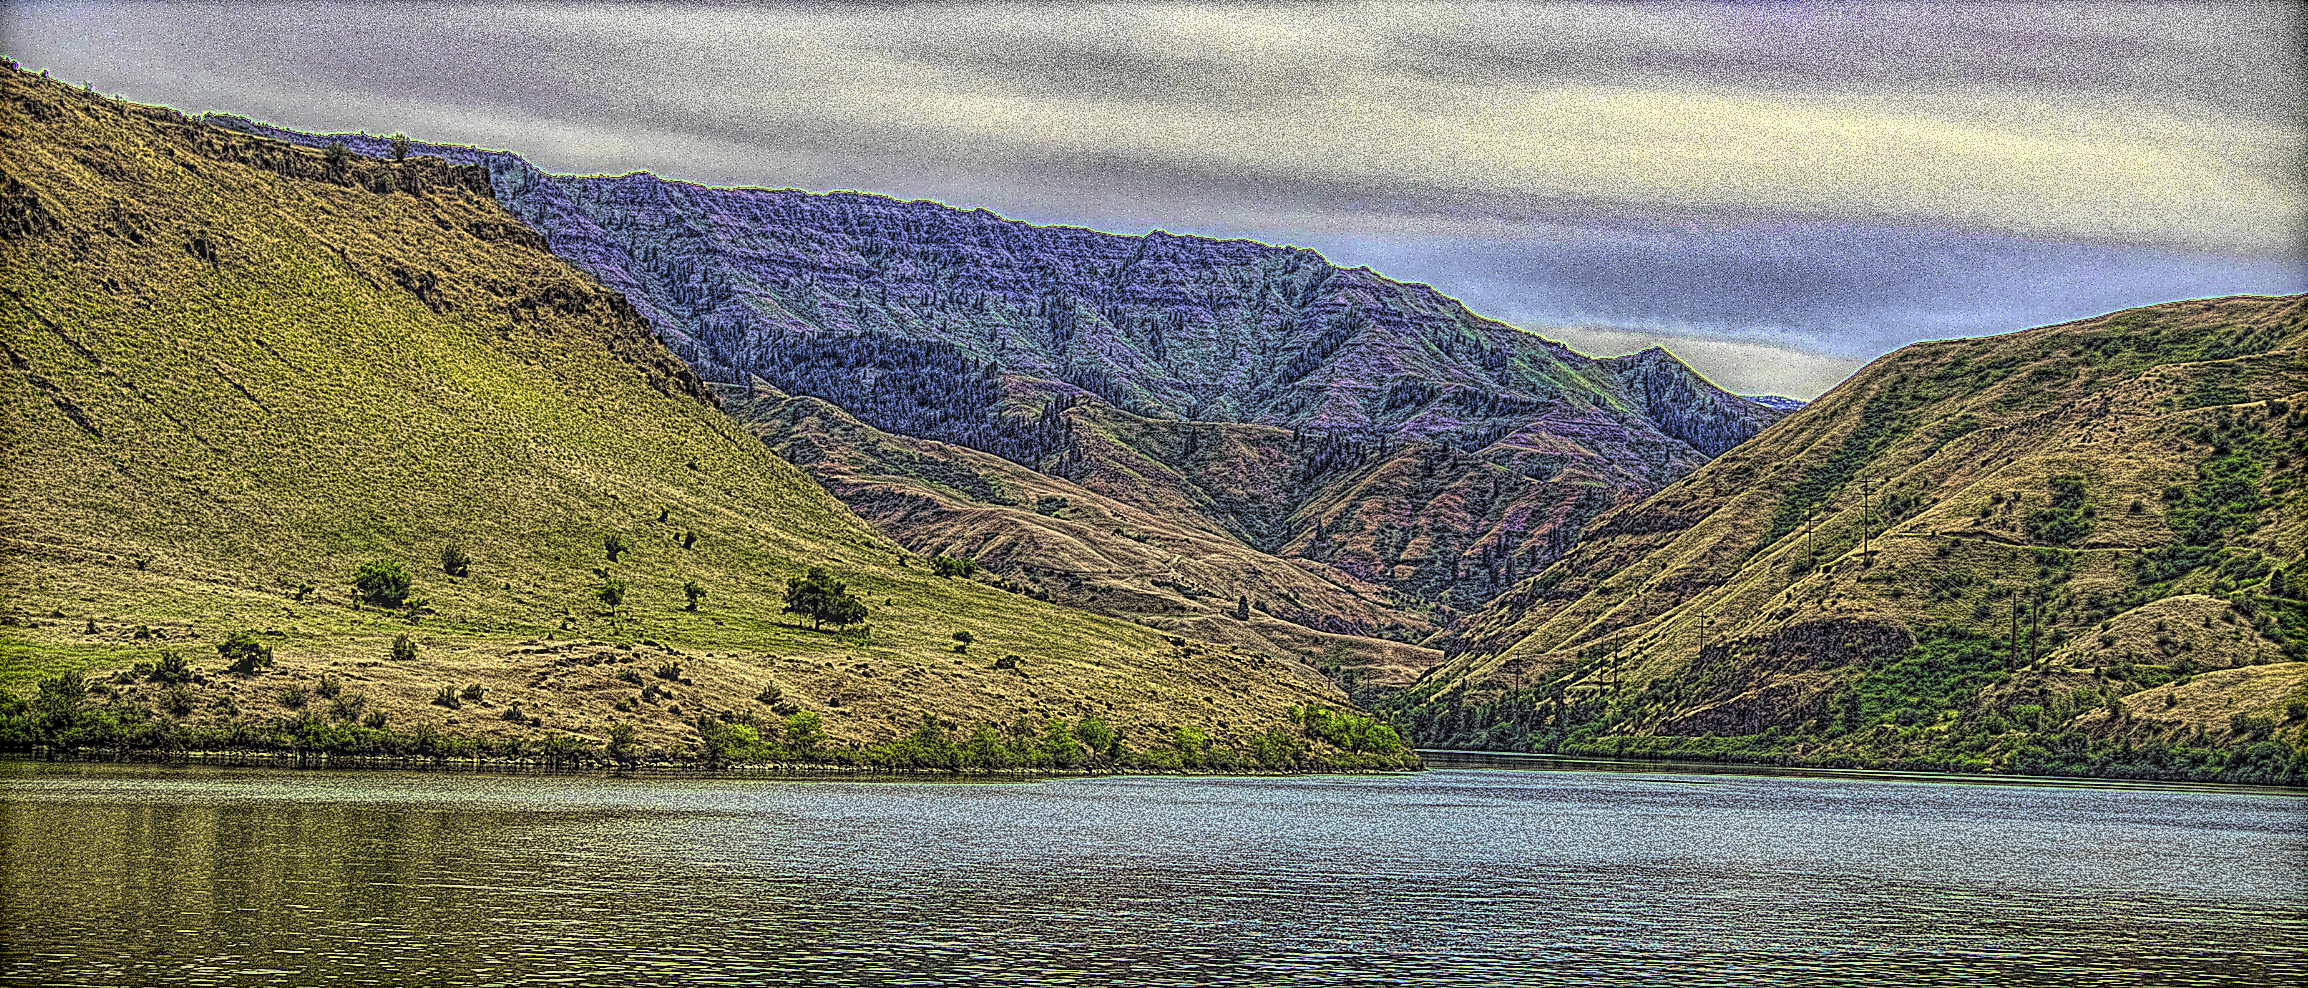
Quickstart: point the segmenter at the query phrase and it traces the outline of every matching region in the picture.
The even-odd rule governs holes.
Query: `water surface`
[[[2301,984],[2308,980],[2306,800],[2298,794],[1633,771],[1437,770],[1410,776],[1225,779],[1113,778],[1018,784],[762,782],[151,768],[0,762],[0,849],[7,871],[0,981],[29,984],[617,983],[1468,984]]]

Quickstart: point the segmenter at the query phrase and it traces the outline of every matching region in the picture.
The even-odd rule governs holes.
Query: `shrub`
[[[461,692],[462,699],[477,703],[484,702],[484,688],[477,683],[467,685]]]
[[[939,554],[931,560],[933,573],[941,578],[968,577],[974,574],[978,563],[971,557],[947,557]]]
[[[683,666],[676,660],[666,660],[658,665],[654,673],[658,678],[670,681],[678,681],[682,678]]]
[[[765,686],[756,696],[755,700],[759,703],[773,707],[782,702],[783,698],[782,690],[774,684]]]
[[[596,597],[606,606],[613,609],[622,605],[626,591],[626,584],[620,579],[607,579],[596,589]]]
[[[171,649],[163,651],[157,665],[149,672],[148,677],[152,681],[165,684],[180,684],[190,681],[194,674],[189,662],[177,650]]]
[[[404,134],[396,133],[390,136],[389,141],[393,160],[397,162],[406,161],[410,146],[410,141]]]
[[[952,649],[957,653],[966,654],[968,647],[976,640],[971,632],[964,630],[953,633],[952,638],[957,644]]]
[[[162,707],[171,715],[180,717],[190,713],[194,705],[193,694],[184,686],[179,684],[170,686],[162,695]]]
[[[641,673],[637,670],[629,668],[618,672],[615,678],[636,685],[641,685],[644,681]]]
[[[98,630],[93,618],[87,619],[85,634],[92,635],[97,634]]]
[[[453,576],[462,577],[469,575],[471,559],[458,542],[451,542],[443,547],[440,554],[440,564],[445,573]]]
[[[408,634],[401,634],[396,636],[391,646],[390,656],[393,661],[411,661],[416,658],[417,646]]]
[[[687,550],[692,549],[698,538],[697,532],[691,531],[686,531],[682,537],[682,549]]]
[[[379,559],[364,563],[356,569],[351,582],[362,601],[377,606],[390,608],[401,606],[407,598],[411,589],[411,578],[397,561]]]
[[[515,702],[504,709],[499,715],[502,720],[518,723],[526,723],[529,717],[523,712],[519,703]]]
[[[797,753],[811,753],[821,747],[825,740],[821,717],[813,711],[797,711],[785,719],[783,727],[786,746]]]
[[[309,582],[304,582],[299,585],[292,595],[292,599],[301,602],[305,600],[314,592],[315,588],[313,584]]]
[[[334,698],[341,694],[343,689],[341,682],[332,675],[324,673],[316,690],[321,696]]]
[[[367,704],[365,695],[355,692],[336,695],[332,698],[332,707],[331,714],[335,719],[349,723],[357,720]]]
[[[332,170],[342,170],[350,161],[351,154],[347,146],[340,141],[332,141],[326,148],[324,152],[324,159]]]
[[[1007,654],[996,660],[993,668],[999,670],[1009,670],[1018,668],[1021,657],[1016,654]]]
[[[383,710],[375,710],[368,713],[363,719],[362,724],[372,729],[382,730],[387,726],[389,718]]]
[[[629,544],[620,534],[610,533],[604,537],[604,547],[609,562],[616,562],[620,554],[630,548]]]
[[[302,709],[309,701],[310,695],[306,688],[300,684],[293,684],[280,690],[277,695],[277,700],[281,705],[290,709]]]
[[[216,646],[229,671],[240,674],[253,674],[260,669],[272,667],[274,663],[271,649],[254,638],[249,632],[241,631],[234,633]]]
[[[699,602],[707,596],[707,591],[694,581],[690,580],[685,583],[682,589],[687,602],[685,609],[693,612],[698,609]]]
[[[430,703],[453,710],[461,708],[461,702],[454,687],[448,686],[441,686]]]

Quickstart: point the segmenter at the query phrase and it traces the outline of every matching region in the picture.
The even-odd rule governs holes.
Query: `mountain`
[[[1338,571],[1322,580],[1375,587],[1396,600],[1386,614],[1297,606],[1308,628],[1413,639],[1553,560],[1595,512],[1656,490],[1784,414],[1718,390],[1662,350],[1600,361],[1475,314],[1430,288],[1331,265],[1313,251],[1244,241],[1029,225],[975,210],[861,194],[700,187],[647,175],[551,176],[506,153],[420,143],[423,152],[485,165],[499,199],[569,261],[629,297],[676,353],[708,379],[743,386],[754,377],[781,394],[827,400],[878,431],[983,451],[1195,529],[1218,528],[1285,567],[1310,560]],[[297,134],[234,118],[221,123],[313,146],[336,140],[365,155],[387,152],[382,137]],[[891,537],[925,546],[937,533],[892,527]],[[845,498],[881,495],[843,481]]]
[[[1654,495],[1600,516],[1574,551],[1437,640],[1452,657],[1392,702],[1418,743],[1962,768],[2299,780],[2308,710],[2308,623],[2300,581],[2308,523],[2300,482],[2308,444],[2308,394],[2303,382],[2308,296],[2181,301],[2002,336],[1915,344],[1878,360],[1826,396]]]
[[[549,252],[543,239],[493,201],[485,170],[425,156],[390,162],[253,137],[10,71],[0,78],[0,336],[8,361],[0,569],[0,682],[38,695],[0,699],[0,728],[48,738],[83,716],[146,739],[197,727],[208,741],[401,745],[411,736],[352,735],[356,722],[482,738],[609,737],[613,723],[639,727],[641,743],[670,748],[758,720],[763,734],[810,710],[838,746],[945,735],[943,725],[988,724],[1008,741],[1037,744],[1050,720],[1099,719],[1158,762],[1267,741],[1266,755],[1300,745],[1306,705],[1343,706],[1346,698],[1311,668],[1044,603],[974,580],[941,578],[747,433],[632,306]],[[864,628],[828,628],[782,613],[788,581],[817,566],[844,581],[869,609]],[[414,597],[388,609],[346,590],[363,564],[382,559],[413,575]],[[276,667],[232,676],[218,662],[239,632],[270,648]],[[82,697],[57,673],[113,674]],[[171,655],[193,665],[192,681],[171,683]]]
[[[1741,395],[1742,398],[1773,409],[1791,412],[1804,407],[1809,403],[1801,400],[1775,395]]]

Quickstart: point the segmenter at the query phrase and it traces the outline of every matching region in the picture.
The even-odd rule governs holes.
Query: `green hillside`
[[[953,725],[990,724],[1023,751],[1051,719],[1110,723],[1131,749],[1189,762],[1209,751],[1330,751],[1291,710],[1345,702],[1330,684],[1270,660],[1027,599],[968,579],[939,579],[735,425],[625,302],[569,268],[490,198],[485,171],[422,157],[396,162],[301,148],[198,124],[166,109],[123,104],[11,70],[0,83],[0,329],[7,353],[5,516],[0,518],[0,687],[16,692],[18,730],[67,698],[34,687],[64,672],[103,678],[77,710],[145,730],[343,731],[355,722],[497,740],[563,734],[601,741],[616,723],[637,726],[642,746],[679,746],[734,720],[771,737],[790,713],[818,711],[833,745],[884,742],[913,732],[926,714]],[[845,581],[870,610],[865,626],[819,631],[781,609],[788,580],[816,565]],[[351,576],[369,560],[397,560],[413,578],[413,604],[389,610],[355,601]],[[271,649],[276,666],[247,676],[225,673],[218,646],[239,631]],[[190,660],[198,680],[175,685],[135,671],[171,655]],[[448,546],[471,557],[464,576],[445,571]],[[705,592],[689,611],[685,584]],[[406,635],[415,657],[393,656]]]
[[[1652,497],[1600,517],[1574,551],[1444,637],[1451,659],[1393,702],[1400,721],[1421,743],[1567,751],[1700,754],[1784,761],[2299,780],[2308,725],[2308,614],[2301,601],[2308,519],[2300,478],[2308,457],[2308,385],[2302,380],[2308,297],[2182,301],[1998,337],[1917,344],[1882,358],[1828,395]]]

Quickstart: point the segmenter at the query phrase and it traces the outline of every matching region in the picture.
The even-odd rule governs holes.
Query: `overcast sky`
[[[2000,332],[2174,298],[2308,290],[2301,6],[2047,3],[1412,6],[793,4],[789,5],[7,4],[0,47],[28,67],[137,101],[243,114],[300,130],[385,132],[513,150],[551,172],[636,171],[713,184],[871,191],[1125,233],[1156,229],[1311,246],[1338,263],[1432,284],[1480,311],[1601,356],[1661,343],[1730,389],[1813,397],[1871,358],[1915,340]]]

